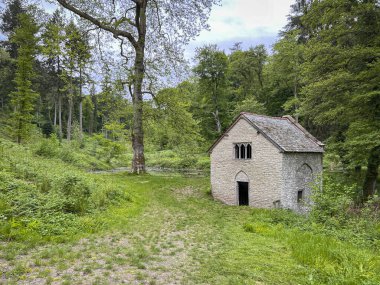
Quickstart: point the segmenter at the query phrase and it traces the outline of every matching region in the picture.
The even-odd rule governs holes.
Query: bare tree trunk
[[[54,120],[53,124],[55,128],[57,124],[57,101],[55,97],[54,104]]]
[[[80,98],[79,107],[79,119],[80,135],[80,139],[82,139],[83,135],[83,105],[82,98]]]
[[[61,139],[63,137],[62,126],[62,99],[60,95],[59,94],[58,103],[58,115],[59,131],[59,135]]]
[[[297,80],[295,80],[294,84],[294,88],[293,90],[294,96],[296,100],[296,102],[298,101],[298,97],[297,84]],[[299,120],[298,110],[299,108],[298,103],[296,103],[295,108],[295,120],[297,124]]]
[[[218,81],[216,80],[214,85],[213,96],[213,100],[215,108],[215,112],[211,113],[213,114],[216,126],[216,129],[219,135],[220,133],[221,135],[222,129],[219,115],[218,104],[218,93],[217,95],[218,89]]]
[[[368,160],[367,170],[363,187],[363,201],[365,201],[376,193],[376,185],[378,174],[378,170],[380,163],[380,145],[371,149]]]
[[[58,77],[57,86],[58,104],[58,114],[59,132],[59,136],[61,140],[63,136],[62,127],[62,96],[60,88],[60,76],[59,78],[60,72],[60,59],[58,55],[57,60],[57,69]]]
[[[64,7],[72,11],[81,17],[87,19],[97,26],[112,33],[117,38],[122,37],[126,39],[133,45],[135,52],[134,72],[132,81],[133,89],[133,116],[132,139],[133,152],[132,169],[134,173],[145,173],[145,165],[143,133],[143,110],[142,85],[144,77],[144,58],[146,29],[146,12],[148,0],[134,0],[135,17],[133,26],[137,28],[137,41],[132,33],[127,30],[118,30],[117,28],[109,26],[102,21],[93,17],[85,12],[79,10],[65,0],[56,0]]]
[[[214,119],[215,119],[216,127],[218,134],[221,134],[222,130],[221,124],[219,116],[219,112],[217,108],[214,113],[213,111]]]
[[[21,144],[22,140],[22,129],[23,127],[21,118],[18,119],[18,124],[17,139],[17,143],[20,144]]]
[[[83,135],[83,114],[82,93],[82,69],[80,66],[80,92],[79,97],[80,95],[79,101],[80,99],[79,106],[79,117],[80,139],[82,139]]]
[[[92,103],[93,101],[94,108],[90,114],[89,125],[89,134],[91,135],[94,133],[92,132],[97,132],[96,120],[97,118],[97,102],[96,97],[93,93],[91,96]]]
[[[68,100],[69,106],[68,114],[67,127],[67,140],[70,141],[71,139],[71,134],[72,118],[73,101],[73,100],[71,96],[70,96]]]
[[[143,108],[142,93],[142,86],[144,71],[144,62],[143,64],[144,51],[142,47],[141,51],[136,51],[135,66],[135,78],[133,94],[133,122],[132,137],[133,155],[132,168],[133,172],[138,174],[144,172],[145,172],[144,141],[143,143]]]
[[[133,153],[132,168],[133,173],[139,174],[145,172],[144,140],[143,125],[143,104],[142,87],[145,69],[144,66],[145,39],[146,33],[146,14],[147,0],[142,0],[136,7],[136,20],[139,24],[138,29],[138,41],[135,47],[134,79],[133,94],[133,117],[132,140]]]

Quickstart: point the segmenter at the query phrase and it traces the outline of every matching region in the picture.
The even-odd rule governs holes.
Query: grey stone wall
[[[283,170],[282,175],[283,176],[282,180],[283,182],[281,194],[281,203],[282,207],[292,209],[298,212],[307,212],[310,208],[310,202],[311,204],[310,196],[312,189],[316,187],[321,188],[322,160],[322,153],[284,153],[283,156],[282,166]],[[301,203],[297,202],[297,194],[299,190],[304,190],[304,197]]]
[[[283,164],[283,155],[275,146],[259,133],[244,119],[240,119],[224,138],[215,146],[210,155],[211,161],[211,184],[213,197],[230,205],[238,205],[237,181],[242,181],[249,180],[249,205],[262,208],[269,208],[274,206],[274,202],[281,199],[283,174],[282,170]],[[235,159],[234,148],[234,144],[243,142],[252,143],[252,159],[247,160]]]

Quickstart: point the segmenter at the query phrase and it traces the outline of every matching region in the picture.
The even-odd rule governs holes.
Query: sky
[[[229,48],[236,42],[242,42],[243,49],[260,44],[264,44],[269,50],[278,37],[278,33],[287,24],[287,16],[290,11],[290,5],[294,3],[294,0],[222,0],[222,6],[214,6],[209,19],[210,30],[201,32],[199,36],[186,48],[185,53],[187,58],[191,57],[194,53],[195,48],[207,44],[216,44],[222,49],[228,52]]]
[[[195,48],[208,44],[217,44],[219,48],[228,52],[235,42],[242,42],[242,47],[246,48],[260,44],[264,44],[269,52],[278,37],[278,33],[287,24],[287,16],[290,11],[290,5],[294,3],[294,0],[221,0],[221,6],[214,6],[209,19],[210,31],[205,30],[185,48],[185,57],[190,60],[194,57]],[[48,10],[54,10],[54,5],[48,4],[44,1],[41,1]]]

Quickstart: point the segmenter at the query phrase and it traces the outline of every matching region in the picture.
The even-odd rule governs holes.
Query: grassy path
[[[252,209],[241,207],[228,207],[212,200],[207,193],[207,179],[152,176],[137,177],[120,174],[113,174],[106,176],[124,185],[132,197],[132,203],[114,208],[100,216],[94,216],[94,220],[108,225],[106,230],[71,243],[48,245],[42,246],[15,256],[10,260],[0,259],[3,274],[0,279],[1,284],[192,284],[313,284],[310,270],[296,262],[285,242],[276,236],[244,231],[244,226],[248,221],[252,221]]]

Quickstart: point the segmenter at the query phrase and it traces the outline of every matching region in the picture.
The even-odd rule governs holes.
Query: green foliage
[[[190,111],[191,103],[191,98],[188,90],[183,84],[175,88],[169,88],[161,90],[157,95],[151,105],[146,105],[144,110],[146,115],[146,131],[148,142],[154,145],[158,150],[171,149],[177,150],[182,149],[191,150],[192,153],[197,152],[204,141],[199,134],[200,130],[198,123],[194,118]]]
[[[50,237],[63,235],[67,232],[79,233],[81,229],[79,217],[90,215],[105,209],[111,205],[130,200],[123,188],[98,179],[60,160],[52,158],[62,155],[58,139],[54,135],[38,145],[36,152],[39,156],[34,156],[31,151],[23,147],[15,145],[6,141],[1,141],[2,154],[0,160],[0,216],[2,223],[0,230],[0,238],[7,240],[20,240],[34,238],[38,239],[43,236]]]
[[[34,67],[33,69],[35,57],[37,50],[37,42],[38,40],[35,35],[39,29],[30,15],[26,14],[19,14],[20,27],[16,29],[16,31],[12,38],[12,42],[19,46],[18,50],[17,67],[15,79],[16,91],[11,93],[11,104],[13,108],[13,112],[11,115],[11,132],[17,141],[19,143],[30,136],[30,132],[33,115],[35,101],[39,95],[32,88],[32,81],[35,76]]]
[[[59,151],[60,143],[58,139],[57,135],[53,134],[49,139],[45,139],[40,142],[35,152],[38,155],[43,156],[49,158],[55,157],[57,156]]]
[[[234,117],[236,117],[242,112],[249,112],[259,114],[265,114],[266,112],[266,108],[265,108],[263,103],[261,103],[254,98],[255,97],[252,97],[248,98],[236,103],[234,112],[233,113]]]
[[[9,97],[9,96],[11,92],[14,88],[14,84],[13,80],[15,71],[15,63],[14,59],[11,58],[9,53],[4,49],[0,46],[0,87],[1,85],[0,94],[0,99],[2,103],[2,107],[8,105]]]
[[[308,284],[375,284],[380,281],[377,273],[380,267],[380,260],[376,254],[379,249],[377,243],[379,239],[379,218],[377,218],[377,230],[372,230],[371,226],[376,228],[376,223],[365,219],[369,217],[358,220],[353,215],[346,220],[351,220],[351,227],[339,225],[335,223],[334,227],[327,227],[326,222],[334,223],[335,217],[344,215],[336,212],[330,216],[328,210],[321,210],[325,205],[317,205],[324,199],[320,198],[316,204],[317,210],[310,216],[300,216],[289,211],[281,210],[252,210],[252,222],[244,224],[243,229],[247,232],[260,236],[284,241],[292,256],[297,262],[308,268]],[[355,229],[353,224],[361,221],[362,225]],[[324,217],[323,223],[318,215],[322,213]],[[326,199],[332,195],[327,193]],[[363,223],[368,226],[363,228]]]
[[[298,44],[298,30],[288,33],[273,46],[274,55],[269,59],[269,64],[265,66],[265,73],[268,84],[267,88],[267,92],[269,92],[270,102],[268,107],[271,114],[276,115],[286,112],[295,116],[299,116],[299,110],[300,101],[299,94],[302,86],[301,81],[301,65],[304,61],[303,56],[303,46]]]
[[[149,166],[166,168],[171,169],[196,169],[208,171],[210,166],[210,162],[209,158],[202,153],[187,153],[186,150],[180,151],[166,150],[161,151],[147,152],[146,157],[147,165]]]
[[[323,225],[324,231],[342,240],[349,240],[354,243],[364,245],[370,244],[375,247],[379,247],[380,231],[379,233],[380,219],[380,212],[378,207],[379,199],[377,195],[363,205],[358,205],[357,200],[361,195],[357,193],[357,185],[349,186],[335,181],[331,177],[325,176],[323,191],[314,191],[313,200],[315,204],[310,214],[310,221]]]
[[[197,64],[193,70],[198,77],[197,105],[195,107],[197,112],[196,118],[200,120],[202,125],[203,136],[210,139],[214,139],[222,133],[222,128],[226,127],[227,111],[227,91],[226,93],[227,83],[228,58],[224,52],[219,50],[216,45],[209,45],[198,49],[195,57]],[[211,128],[208,126],[214,126]]]
[[[328,222],[330,218],[338,219],[342,218],[347,215],[347,211],[350,207],[354,207],[354,201],[356,190],[356,185],[349,186],[343,185],[333,180],[328,176],[324,178],[324,182],[323,191],[316,189],[313,193],[312,199],[315,204],[312,211],[311,215],[315,221],[320,222]]]
[[[90,145],[92,145],[91,153],[96,156],[99,160],[104,159],[106,163],[111,163],[111,161],[115,158],[116,158],[126,151],[125,144],[123,141],[119,142],[118,141],[114,141],[104,138],[104,136],[100,134],[96,135],[92,136],[94,137],[89,138]]]
[[[317,133],[321,139],[329,138],[330,150],[339,156],[343,166],[350,168],[367,165],[367,172],[363,187],[363,200],[377,192],[374,186],[377,178],[380,159],[378,153],[380,137],[379,113],[380,95],[378,86],[380,70],[380,51],[379,47],[380,33],[380,10],[377,1],[323,0],[325,1],[298,1],[292,7],[292,14],[287,28],[282,37],[274,46],[274,54],[268,66],[268,75],[273,83],[270,89],[273,95],[288,90],[285,94],[288,98],[283,106],[287,110],[301,116],[301,120],[311,126],[311,131]]]
[[[232,50],[232,52],[229,56],[228,75],[229,95],[230,101],[232,98],[232,104],[237,106],[234,111],[235,115],[242,111],[249,112],[265,113],[268,102],[268,97],[264,90],[265,83],[264,70],[268,55],[264,45],[257,45],[259,46],[251,47],[245,51],[242,50],[238,47]],[[261,108],[257,109],[257,102],[258,102],[262,105]],[[249,106],[252,101],[253,106]],[[242,107],[249,108],[247,109],[242,109]],[[239,103],[244,102],[243,105]],[[236,109],[239,109],[240,107],[241,111]]]

